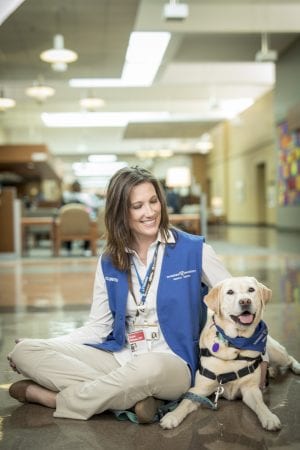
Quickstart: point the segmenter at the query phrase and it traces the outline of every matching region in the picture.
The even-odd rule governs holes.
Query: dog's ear
[[[221,288],[221,284],[218,284],[210,290],[206,296],[204,297],[204,301],[208,307],[210,309],[219,315],[220,313],[220,300]]]
[[[266,286],[259,282],[258,283],[258,284],[260,296],[263,306],[270,301],[272,297],[272,293],[271,289],[267,288]]]

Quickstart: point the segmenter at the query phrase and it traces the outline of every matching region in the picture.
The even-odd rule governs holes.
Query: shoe
[[[9,395],[17,400],[22,403],[24,403],[27,401],[26,398],[26,393],[28,386],[37,384],[33,381],[24,379],[26,380],[21,380],[14,383],[10,386],[9,391]]]
[[[134,406],[134,411],[137,417],[138,422],[142,424],[153,423],[155,418],[156,413],[157,413],[159,408],[164,404],[163,400],[156,399],[153,397],[148,397],[136,403],[135,408]]]

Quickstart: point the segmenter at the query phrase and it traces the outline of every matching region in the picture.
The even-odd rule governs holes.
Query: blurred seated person
[[[62,198],[62,206],[72,203],[77,203],[85,205],[87,210],[92,218],[95,218],[97,213],[98,205],[94,198],[95,196],[91,196],[90,194],[82,192],[80,183],[76,179],[72,184],[69,191],[64,191]],[[90,256],[91,253],[89,241],[84,241],[83,248],[84,248],[84,252],[86,256]],[[72,248],[72,241],[66,241],[64,245],[68,252],[71,252]]]
[[[91,217],[96,218],[98,209],[103,205],[103,200],[99,198],[96,194],[86,193],[88,192],[82,192],[80,183],[78,181],[74,181],[71,186],[69,191],[64,191],[62,199],[62,205],[73,203],[79,203],[85,205],[91,216]]]
[[[81,187],[80,183],[77,181],[75,181],[70,185],[69,190],[65,190],[63,193],[63,197],[62,200],[63,204],[74,203],[80,203],[80,199]]]

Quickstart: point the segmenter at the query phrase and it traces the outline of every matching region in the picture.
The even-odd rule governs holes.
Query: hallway
[[[87,318],[92,292],[96,258],[77,256],[75,248],[74,256],[50,257],[50,248],[33,249],[26,258],[16,260],[0,259],[0,418],[0,448],[29,450],[72,449],[104,449],[187,450],[200,449],[221,450],[258,449],[298,449],[300,444],[299,418],[300,414],[300,397],[299,388],[300,378],[291,373],[282,373],[276,380],[272,380],[265,396],[266,402],[279,417],[283,425],[281,432],[268,432],[263,430],[254,414],[242,402],[221,400],[219,409],[216,413],[203,408],[192,414],[175,430],[164,430],[157,424],[143,426],[126,422],[118,422],[111,413],[96,416],[86,422],[53,418],[51,410],[35,404],[19,404],[7,394],[9,384],[21,378],[8,367],[6,356],[17,337],[36,337],[44,338],[58,336],[82,325]],[[265,312],[265,318],[271,335],[282,343],[294,357],[300,360],[300,234],[279,232],[271,228],[216,226],[210,227],[207,242],[213,246],[232,275],[247,275],[254,276],[273,290],[273,298]]]

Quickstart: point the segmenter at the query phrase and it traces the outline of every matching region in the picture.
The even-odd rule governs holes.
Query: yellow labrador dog
[[[221,282],[210,291],[204,300],[211,312],[200,338],[200,362],[194,387],[190,389],[177,408],[164,416],[161,420],[161,426],[166,429],[176,428],[188,414],[196,410],[201,402],[209,402],[208,397],[215,392],[215,403],[210,402],[212,407],[216,408],[219,394],[229,400],[231,400],[241,396],[243,400],[257,415],[263,427],[267,430],[276,430],[282,428],[279,418],[269,410],[264,402],[260,386],[261,368],[260,364],[267,345],[267,352],[270,366],[281,367],[289,367],[295,374],[300,374],[300,364],[276,341],[269,336],[266,326],[262,319],[262,313],[265,305],[271,298],[271,290],[252,277],[232,277]]]

